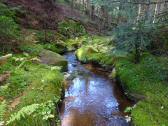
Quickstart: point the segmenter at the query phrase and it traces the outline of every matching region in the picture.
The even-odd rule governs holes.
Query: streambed
[[[61,125],[64,126],[127,126],[131,125],[126,121],[124,110],[126,107],[131,105],[131,102],[126,98],[121,90],[121,88],[114,82],[108,78],[108,76],[107,72],[104,72],[103,69],[95,67],[90,64],[82,64],[78,62],[74,54],[75,53],[70,52],[65,55],[65,57],[68,61],[68,68],[67,83],[65,91],[65,98],[61,107]]]

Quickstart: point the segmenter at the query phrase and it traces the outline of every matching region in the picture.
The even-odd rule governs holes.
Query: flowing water
[[[120,88],[116,84],[116,83],[109,79],[107,73],[108,72],[105,72],[101,69],[93,66],[89,64],[82,65],[81,63],[77,61],[75,56],[74,53],[69,53],[65,55],[65,56],[69,63],[68,64],[68,74],[69,74],[65,91],[65,98],[62,105],[61,110],[61,125],[64,126],[129,126],[125,118],[125,114],[123,112],[126,107],[127,106],[131,105],[130,101],[124,96]]]

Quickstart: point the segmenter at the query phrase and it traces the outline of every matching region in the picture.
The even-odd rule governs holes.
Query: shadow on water
[[[120,87],[114,82],[108,78],[108,76],[107,72],[105,72],[100,68],[95,67],[89,64],[82,65],[77,61],[75,56],[74,53],[67,53],[65,56],[68,61],[68,72],[66,76],[67,78],[67,83],[65,91],[65,98],[61,107],[61,125],[64,126],[129,126],[129,122],[128,124],[124,116],[125,116],[124,112],[123,112],[126,107],[131,105],[131,103],[123,94]]]

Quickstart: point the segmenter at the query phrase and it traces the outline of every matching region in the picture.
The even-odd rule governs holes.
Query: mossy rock
[[[64,57],[57,53],[47,50],[43,49],[45,50],[42,50],[39,54],[41,62],[45,64],[56,66],[61,66],[63,71],[67,70],[67,67],[68,63],[66,59]]]
[[[97,52],[97,50],[90,46],[84,46],[82,47],[76,51],[76,55],[78,59],[79,60],[83,62],[87,62],[86,61],[89,55]]]
[[[81,42],[77,39],[68,39],[66,42],[66,44],[68,51],[74,51],[75,50],[80,46]]]

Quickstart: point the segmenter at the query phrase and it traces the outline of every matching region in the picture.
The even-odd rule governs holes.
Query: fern
[[[31,115],[38,109],[40,105],[38,104],[33,104],[22,108],[21,110],[16,113],[12,114],[10,118],[7,122],[7,125],[13,123],[13,122],[21,120],[21,119],[27,117],[25,116],[30,116]]]
[[[35,118],[37,117],[38,120],[42,122],[44,121],[48,121],[48,120],[53,118],[56,116],[52,113],[54,113],[55,106],[54,102],[50,101],[47,102],[39,104],[34,104],[27,106],[23,107],[22,109],[15,113],[11,115],[10,119],[7,121],[7,125],[13,124],[15,123],[16,125],[18,121],[19,122],[25,120],[31,119],[33,124],[33,120],[35,121],[34,123],[36,123]]]
[[[3,118],[4,120],[4,115],[6,111],[6,107],[7,107],[6,101],[4,101],[0,103],[0,125],[3,125],[4,123]]]
[[[6,108],[7,104],[6,106],[6,101],[2,101],[4,102],[0,103],[0,121],[3,121],[4,113],[6,112]]]

